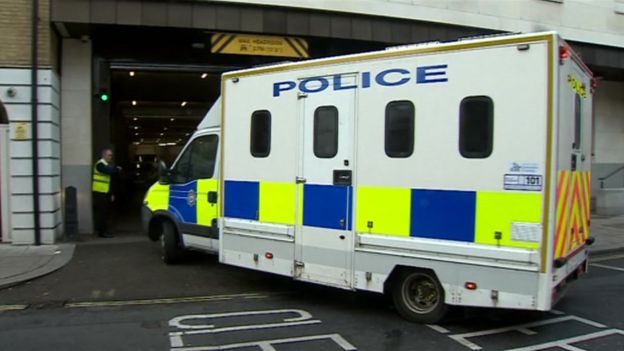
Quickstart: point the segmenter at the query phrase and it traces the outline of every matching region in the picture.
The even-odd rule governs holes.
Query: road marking
[[[63,307],[70,308],[106,307],[138,305],[169,304],[201,302],[230,300],[237,298],[266,298],[269,296],[256,293],[252,293],[248,294],[241,294],[221,295],[203,296],[187,297],[173,298],[151,299],[128,300],[110,301],[98,301],[84,302],[66,303]]]
[[[325,334],[323,335],[318,335],[298,337],[279,339],[256,341],[232,344],[213,346],[184,347],[180,348],[172,348],[171,351],[201,351],[224,350],[228,350],[241,348],[258,347],[263,351],[277,351],[274,347],[274,345],[295,343],[327,339],[334,341],[339,346],[344,350],[349,351],[354,351],[358,350],[339,334]]]
[[[443,334],[447,334],[451,331],[443,327],[438,325],[428,324],[427,325],[428,327],[438,332]]]
[[[613,270],[620,271],[624,272],[624,268],[612,266],[600,264],[592,263],[591,266],[608,269]]]
[[[620,259],[624,258],[624,256],[623,254],[619,254],[617,255],[613,255],[603,256],[595,258],[590,258],[590,263],[593,262],[600,262],[612,260],[616,259]]]
[[[0,312],[10,311],[21,310],[28,308],[28,305],[24,305],[17,304],[13,305],[0,305]]]
[[[587,351],[573,346],[569,344],[572,344],[587,341],[607,336],[616,335],[624,335],[624,331],[616,329],[610,329],[597,332],[569,338],[546,343],[538,345],[534,345],[526,347],[517,348],[507,351],[535,351],[547,349],[552,348],[560,348],[571,351]]]
[[[448,336],[472,350],[481,350],[482,347],[468,340],[469,338],[486,336],[514,331],[523,332],[522,330],[526,331],[529,328],[553,324],[568,321],[576,321],[598,328],[606,328],[606,326],[602,324],[576,316],[565,316],[528,323],[512,326],[493,329],[467,333],[451,335]]]
[[[298,317],[290,318],[283,318],[283,322],[297,322],[311,319],[312,315],[307,311],[295,309],[282,309],[278,310],[269,310],[251,311],[237,312],[221,313],[198,315],[186,315],[175,317],[169,321],[169,326],[181,329],[197,329],[214,328],[215,326],[211,324],[207,325],[193,324],[188,324],[182,323],[182,321],[202,319],[212,319],[232,317],[254,316],[261,315],[292,314],[298,314]]]

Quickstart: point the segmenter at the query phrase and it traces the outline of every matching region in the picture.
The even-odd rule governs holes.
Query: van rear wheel
[[[414,322],[431,324],[440,321],[446,314],[448,310],[448,306],[444,303],[444,290],[433,272],[417,270],[406,270],[401,272],[392,288],[392,295],[395,307],[400,315],[407,320]]]
[[[173,264],[180,262],[184,251],[179,240],[175,226],[169,221],[165,221],[161,223],[162,228],[161,243],[161,256],[164,263],[168,265]]]

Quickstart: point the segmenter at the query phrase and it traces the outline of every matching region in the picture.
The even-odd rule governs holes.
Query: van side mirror
[[[159,182],[161,184],[169,184],[170,182],[170,171],[165,162],[161,160],[160,160],[158,164]]]

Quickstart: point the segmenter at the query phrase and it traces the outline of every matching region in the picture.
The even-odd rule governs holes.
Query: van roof
[[[223,80],[230,78],[262,74],[271,72],[292,70],[309,67],[337,64],[349,62],[372,60],[380,58],[384,58],[423,54],[434,52],[440,52],[491,46],[515,44],[547,40],[551,40],[559,36],[553,31],[536,33],[500,35],[462,39],[456,41],[439,43],[440,42],[429,42],[392,47],[382,50],[364,53],[339,56],[295,62],[283,63],[274,65],[227,72],[222,75]]]

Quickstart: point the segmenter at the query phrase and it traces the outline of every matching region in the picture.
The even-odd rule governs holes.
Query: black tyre
[[[392,296],[395,307],[400,315],[409,321],[429,324],[438,322],[445,316],[448,310],[448,306],[444,302],[444,291],[437,278],[432,272],[419,270],[404,270],[398,276],[392,287]]]
[[[161,241],[162,255],[162,259],[164,263],[169,264],[174,264],[180,262],[183,256],[184,251],[180,243],[175,226],[170,221],[165,221],[161,223],[162,229]]]

